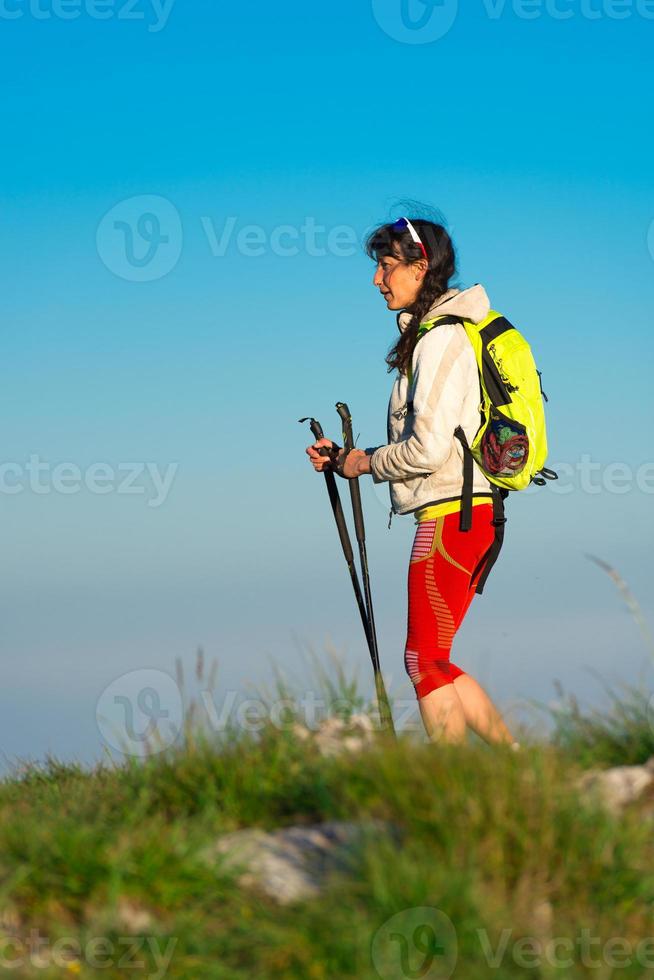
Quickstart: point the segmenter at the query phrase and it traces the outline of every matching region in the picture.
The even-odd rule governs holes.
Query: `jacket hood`
[[[447,315],[460,316],[478,323],[486,317],[490,311],[490,302],[483,285],[476,284],[466,290],[450,289],[440,297],[423,318],[422,322],[434,319],[436,316]],[[398,328],[402,334],[411,321],[413,317],[408,311],[398,313],[397,320]]]

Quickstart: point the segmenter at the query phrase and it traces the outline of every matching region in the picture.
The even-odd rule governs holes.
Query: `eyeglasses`
[[[426,260],[429,261],[425,247],[412,223],[405,216],[396,221],[393,225],[393,230],[401,230],[406,227],[415,243],[419,246]]]

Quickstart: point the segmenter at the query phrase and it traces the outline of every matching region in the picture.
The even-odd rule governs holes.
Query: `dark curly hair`
[[[406,310],[413,315],[410,324],[390,350],[386,358],[389,373],[396,369],[405,374],[410,363],[421,321],[439,297],[447,291],[456,272],[456,255],[453,243],[444,225],[434,221],[408,217],[425,247],[429,263],[420,291],[414,303]],[[376,228],[368,237],[365,243],[366,254],[376,262],[385,256],[395,257],[408,265],[424,257],[420,248],[413,240],[407,227],[397,229],[392,222]]]

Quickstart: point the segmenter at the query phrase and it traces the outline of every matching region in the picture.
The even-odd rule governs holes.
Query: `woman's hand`
[[[331,439],[323,438],[306,448],[305,452],[309,455],[310,461],[316,472],[322,472],[328,467],[333,467],[331,456],[325,455],[321,455],[318,450],[322,448],[333,449],[339,450],[340,449]]]
[[[352,479],[364,474],[370,473],[370,458],[364,451],[355,449],[347,453],[331,440],[324,438],[305,449],[316,472],[322,472],[328,467],[332,468],[341,476],[347,479]],[[321,456],[318,450],[323,447],[334,450],[338,450],[338,454],[334,453],[330,456]]]
[[[343,450],[339,455],[337,462],[337,471],[344,477],[348,479],[352,479],[371,472],[370,465],[370,457],[363,450],[353,449],[347,455]]]

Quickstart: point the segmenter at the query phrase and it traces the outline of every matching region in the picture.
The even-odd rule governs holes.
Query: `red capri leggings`
[[[418,698],[424,697],[435,689],[451,683],[465,672],[449,660],[454,637],[470,605],[489,550],[494,540],[493,509],[491,502],[472,507],[472,528],[466,532],[459,531],[460,512],[420,523],[417,528],[410,561],[408,577],[408,627],[404,661],[406,670],[413,683]]]

